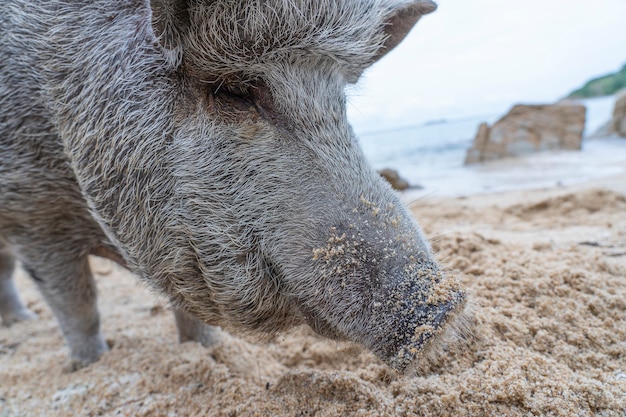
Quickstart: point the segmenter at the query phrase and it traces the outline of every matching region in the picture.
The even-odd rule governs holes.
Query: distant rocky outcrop
[[[468,150],[465,161],[465,165],[548,150],[565,149],[580,150],[586,115],[586,108],[582,105],[565,102],[552,105],[516,105],[503,117],[490,127],[485,123],[480,125],[472,147]]]
[[[618,94],[614,107],[612,119],[610,125],[610,133],[614,133],[622,137],[626,137],[626,88]]]
[[[397,171],[389,168],[386,168],[378,171],[381,176],[390,183],[395,190],[402,191],[410,188],[410,184],[406,180],[401,177]]]

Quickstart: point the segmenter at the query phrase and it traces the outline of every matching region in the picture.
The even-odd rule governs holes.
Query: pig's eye
[[[237,97],[245,97],[248,93],[247,89],[243,88],[226,86],[221,88],[221,93],[223,93],[230,94]]]
[[[238,88],[238,86],[233,87],[223,84],[216,86],[210,86],[207,90],[207,103],[209,111],[224,115],[236,113],[244,113],[249,114],[258,112],[255,95],[253,94],[254,88]]]
[[[213,96],[219,100],[223,100],[230,103],[237,102],[242,105],[253,106],[255,101],[253,95],[250,91],[251,89],[240,88],[233,86],[221,85],[217,87],[212,89],[209,94]]]

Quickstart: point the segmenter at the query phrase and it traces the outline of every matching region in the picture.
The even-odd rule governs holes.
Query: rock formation
[[[517,156],[545,150],[567,149],[580,150],[586,115],[586,109],[582,104],[560,103],[552,105],[516,105],[503,117],[490,127],[485,123],[480,125],[472,147],[468,150],[465,161],[465,165],[507,157]]]
[[[378,171],[381,176],[390,183],[395,190],[402,191],[410,188],[408,181],[401,177],[396,170],[386,168]]]
[[[626,89],[623,89],[618,95],[614,106],[613,115],[611,122],[610,131],[611,133],[615,133],[620,136],[626,137]]]

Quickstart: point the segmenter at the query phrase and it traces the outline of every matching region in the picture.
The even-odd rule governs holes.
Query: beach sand
[[[37,320],[0,328],[0,416],[489,416],[624,416],[626,412],[626,180],[625,174],[589,182],[534,191],[520,191],[464,197],[423,197],[411,205],[446,270],[459,276],[473,301],[475,339],[431,366],[420,376],[400,377],[359,346],[328,341],[303,328],[261,343],[229,335],[215,348],[205,348],[196,343],[178,344],[173,317],[164,299],[153,294],[127,271],[102,259],[92,258],[98,288],[103,330],[113,348],[95,364],[71,374],[63,373],[67,352],[56,322],[29,279],[19,270],[16,280],[29,307],[40,316]]]

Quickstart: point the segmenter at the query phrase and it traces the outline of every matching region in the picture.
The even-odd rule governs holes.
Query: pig
[[[324,337],[360,343],[396,371],[405,373],[442,342],[445,333],[463,321],[467,296],[456,277],[443,273],[420,227],[400,199],[369,165],[347,120],[345,89],[405,37],[420,17],[437,8],[430,0],[130,0],[48,1],[4,0],[0,8],[0,313],[5,324],[33,318],[16,292],[11,276],[17,259],[31,276],[58,321],[69,349],[70,371],[95,362],[109,348],[101,332],[94,281],[87,259],[92,254],[119,262],[169,299],[174,310],[180,341],[195,340],[209,346],[219,340],[221,329],[244,334],[272,334],[305,324]]]

